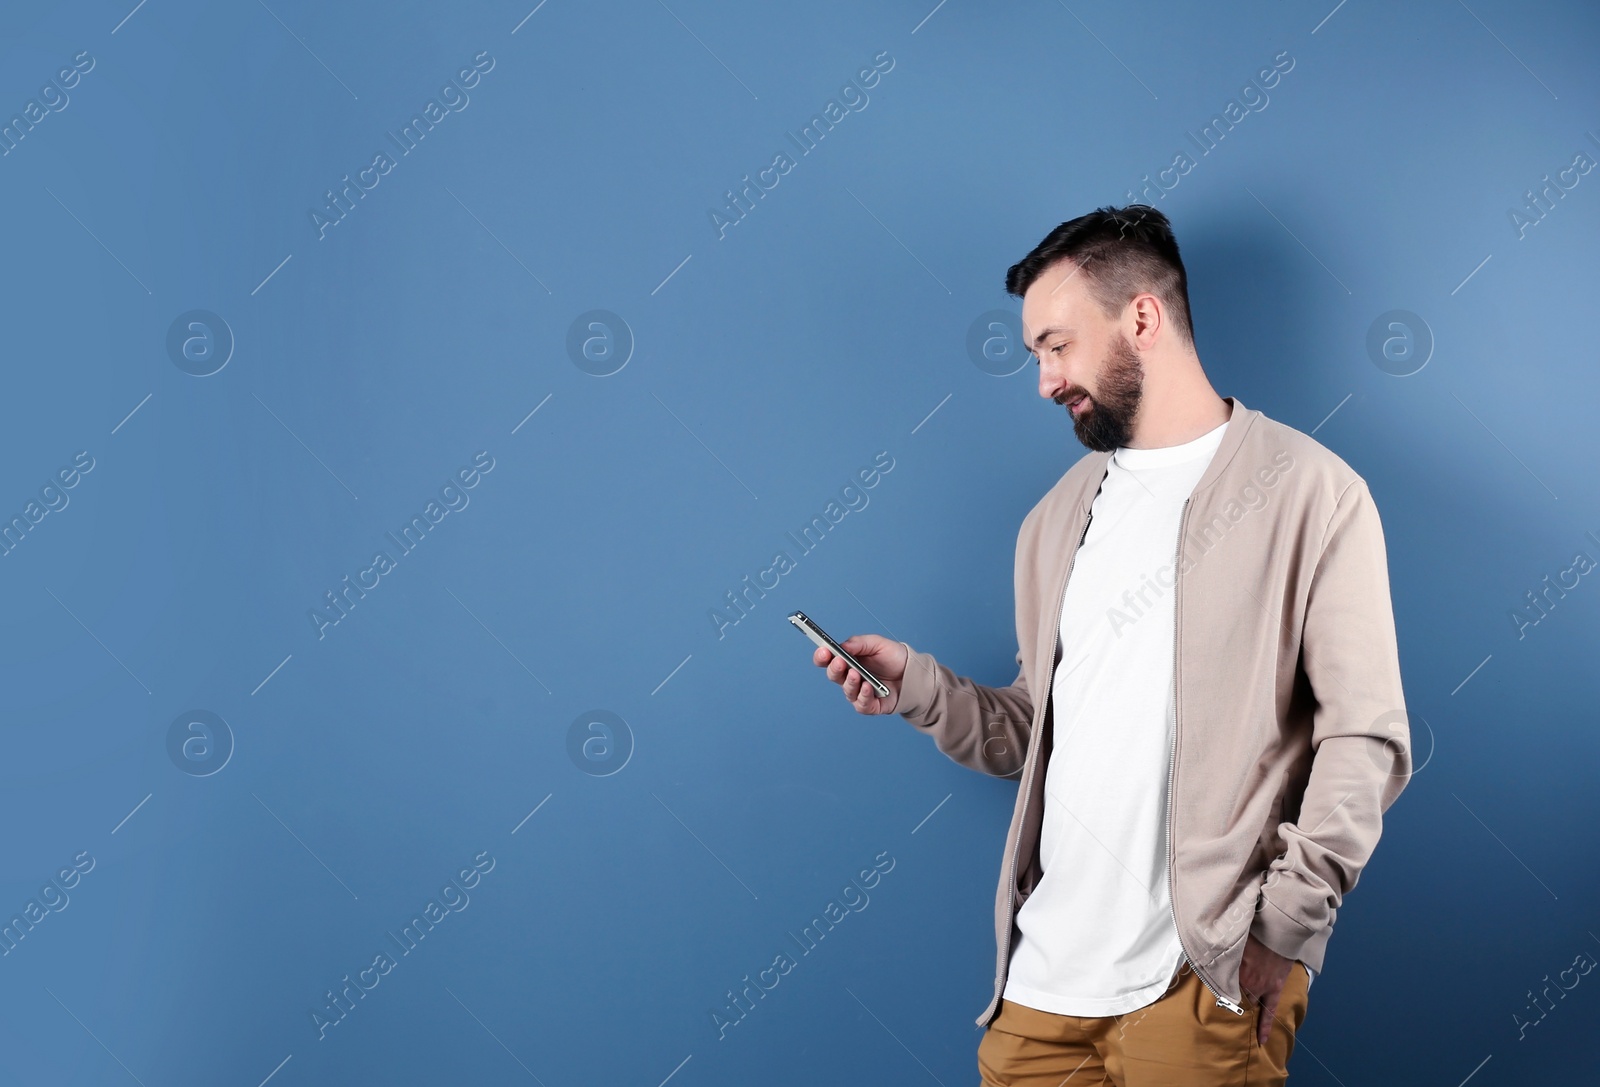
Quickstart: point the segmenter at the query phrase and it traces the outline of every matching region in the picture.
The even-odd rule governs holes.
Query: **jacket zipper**
[[[1085,517],[1084,525],[1065,574],[1057,592],[1057,611],[1055,617],[1050,669],[1045,688],[1044,698],[1049,698],[1053,687],[1055,650],[1059,647],[1059,626],[1064,603],[1064,593],[1079,550],[1086,536],[1092,516],[1092,508]],[[1012,897],[1010,912],[1012,924],[1007,927],[1001,953],[1002,974],[1008,973],[1011,936],[1011,929],[1015,927],[1017,886],[1016,881],[1016,861],[1020,846],[1021,827],[1019,823],[1017,839],[1008,858],[1008,882]],[[1031,788],[1032,775],[1041,760],[1036,757],[1022,786],[1024,793],[1024,809],[1022,822],[1026,822],[1026,811]],[[1003,994],[1003,982],[997,979],[997,986],[994,1003],[998,1003]]]
[[[1183,942],[1176,912],[1174,891],[1175,883],[1175,841],[1173,833],[1174,794],[1178,737],[1178,653],[1179,649],[1178,588],[1180,561],[1187,512],[1192,496],[1185,503],[1181,514],[1174,563],[1174,722],[1169,771],[1169,785],[1167,797],[1169,905],[1181,948],[1191,968],[1200,979],[1216,996],[1216,1004],[1242,1016],[1244,1012],[1243,1007],[1225,997],[1194,962]]]

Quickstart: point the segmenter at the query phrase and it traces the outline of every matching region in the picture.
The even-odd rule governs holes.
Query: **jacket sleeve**
[[[1383,812],[1396,800],[1412,773],[1410,736],[1403,698],[1384,540],[1378,512],[1365,482],[1358,477],[1342,491],[1325,532],[1304,611],[1300,662],[1314,694],[1311,770],[1296,819],[1278,824],[1286,851],[1271,862],[1250,931],[1258,941],[1287,958],[1300,958],[1308,945],[1331,929],[1344,896],[1352,889],[1380,838]]]
[[[1017,653],[1019,671],[1014,683],[1004,688],[987,687],[955,674],[929,654],[917,651],[902,641],[909,653],[896,711],[921,732],[931,735],[940,751],[959,764],[995,777],[1012,777],[1022,770],[1029,738],[1034,708],[1022,664],[1022,652]]]

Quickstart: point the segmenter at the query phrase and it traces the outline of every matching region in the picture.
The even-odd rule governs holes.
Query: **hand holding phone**
[[[906,665],[906,650],[901,643],[875,635],[857,635],[839,643],[802,612],[796,611],[789,616],[789,621],[819,647],[813,655],[814,663],[827,669],[829,679],[843,687],[845,694],[860,713],[881,714],[893,712],[899,700],[900,688]]]

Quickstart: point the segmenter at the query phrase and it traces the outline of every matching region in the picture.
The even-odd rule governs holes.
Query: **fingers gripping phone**
[[[846,662],[849,667],[856,671],[873,690],[879,698],[888,698],[892,694],[887,685],[872,673],[813,621],[801,611],[795,611],[788,616],[789,621],[819,647],[826,648]]]

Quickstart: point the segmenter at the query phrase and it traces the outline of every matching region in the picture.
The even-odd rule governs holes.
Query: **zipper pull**
[[[1243,1015],[1244,1011],[1243,1007],[1219,995],[1216,1001],[1217,1006],[1223,1007],[1231,1011],[1237,1015]]]

